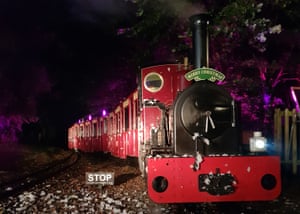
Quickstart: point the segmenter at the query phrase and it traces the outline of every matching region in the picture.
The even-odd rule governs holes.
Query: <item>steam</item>
[[[96,17],[99,15],[113,15],[124,16],[128,15],[129,11],[128,5],[137,4],[138,0],[77,0],[68,0],[71,10],[72,15],[78,19],[92,22],[96,21]],[[207,12],[204,4],[200,2],[194,3],[187,2],[182,0],[158,0],[161,4],[162,7],[168,7],[165,9],[170,10],[176,14],[181,19],[187,19],[191,16],[195,14],[203,13]],[[151,0],[145,0],[148,1],[153,1]]]
[[[171,10],[176,14],[177,14],[180,19],[188,19],[190,16],[201,13],[206,13],[207,11],[207,10],[204,4],[200,2],[194,3],[184,1],[180,0],[160,0],[161,2],[166,4],[169,7],[167,8]]]

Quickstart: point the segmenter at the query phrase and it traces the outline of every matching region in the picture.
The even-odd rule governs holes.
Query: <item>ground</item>
[[[0,183],[31,173],[46,166],[56,160],[61,160],[71,154],[72,151],[56,147],[47,146],[25,145],[16,143],[12,144],[6,143],[8,144],[0,144]]]
[[[0,212],[14,213],[19,210],[23,213],[30,211],[37,213],[51,210],[55,213],[67,212],[77,210],[89,213],[188,213],[240,213],[248,214],[256,213],[300,213],[299,209],[300,205],[300,186],[298,185],[299,177],[290,173],[289,167],[283,167],[282,186],[282,193],[279,198],[273,201],[269,202],[225,203],[221,204],[214,203],[196,204],[188,204],[176,206],[170,205],[158,205],[153,203],[148,197],[144,179],[140,175],[138,168],[133,166],[129,160],[122,160],[94,153],[92,154],[82,154],[81,161],[72,168],[67,170],[59,175],[55,176],[40,184],[14,197],[9,198],[0,202]],[[61,160],[71,154],[71,151],[59,148],[30,146],[18,145],[0,144],[0,183],[21,175],[27,174],[53,162],[55,160]],[[101,190],[98,186],[88,185],[85,184],[85,172],[93,172],[101,170],[113,170],[116,178],[114,186],[108,186]]]

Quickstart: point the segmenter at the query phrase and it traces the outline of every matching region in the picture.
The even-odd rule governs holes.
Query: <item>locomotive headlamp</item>
[[[253,133],[253,137],[250,138],[250,152],[264,152],[266,151],[267,139],[264,137],[263,137],[261,132],[260,131],[256,131]]]

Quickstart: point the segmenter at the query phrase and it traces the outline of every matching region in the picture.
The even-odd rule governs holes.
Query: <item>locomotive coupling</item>
[[[214,173],[204,174],[200,174],[199,177],[199,191],[202,191],[207,192],[212,195],[225,195],[233,193],[235,190],[235,186],[237,182],[232,174],[228,173],[224,174],[225,173],[220,173],[220,169],[216,167],[216,172]]]

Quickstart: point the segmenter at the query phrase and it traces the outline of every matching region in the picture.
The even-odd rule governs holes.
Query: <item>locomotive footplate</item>
[[[199,175],[199,191],[203,192],[207,192],[212,195],[225,195],[233,193],[235,191],[235,187],[237,183],[237,182],[232,174],[228,173],[221,173],[219,168],[216,168],[216,173],[202,174]]]
[[[166,157],[158,156],[156,157],[147,157],[147,184],[149,197],[156,203],[174,203],[213,202],[246,201],[262,201],[273,200],[278,197],[281,191],[280,157],[274,156],[234,156],[204,157],[200,165],[198,170],[193,169],[193,165],[195,161],[195,157]]]

